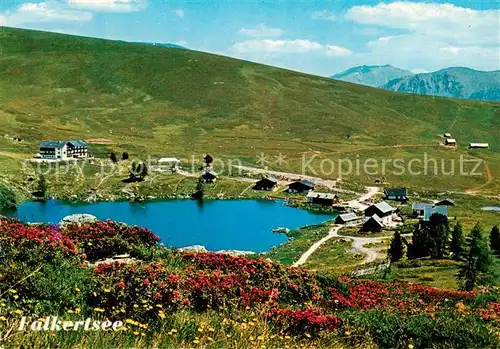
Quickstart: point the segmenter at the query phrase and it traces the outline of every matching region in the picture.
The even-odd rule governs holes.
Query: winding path
[[[353,248],[366,255],[365,259],[363,260],[361,264],[369,263],[377,259],[380,253],[372,249],[369,249],[363,246],[368,243],[374,243],[381,242],[383,239],[390,238],[390,236],[386,237],[368,238],[362,237],[342,236],[338,235],[338,231],[345,226],[356,226],[353,224],[348,224],[344,225],[336,225],[332,227],[327,235],[316,242],[304,253],[300,257],[292,266],[298,266],[303,265],[314,252],[324,243],[334,237],[340,237],[352,240],[353,242]],[[356,199],[349,202],[349,206],[361,210],[367,207],[362,202],[370,199],[379,192],[379,187],[366,187],[367,192]]]
[[[335,226],[329,231],[328,235],[327,235],[316,242],[303,254],[301,256],[293,265],[294,266],[299,266],[304,264],[310,256],[311,254],[315,252],[317,248],[330,239],[336,236],[338,236],[338,230],[343,226]]]

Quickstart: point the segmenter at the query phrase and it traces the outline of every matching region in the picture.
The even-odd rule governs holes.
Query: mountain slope
[[[131,43],[138,44],[143,44],[155,46],[171,48],[184,49],[188,49],[185,47],[177,44],[171,43],[165,43],[147,42],[133,42]]]
[[[500,104],[463,100],[455,100],[397,93],[200,52],[9,28],[0,28],[0,131],[0,176],[15,166],[17,159],[36,153],[39,142],[45,139],[103,139],[91,151],[107,157],[110,151],[118,153],[126,151],[133,157],[179,156],[185,159],[198,158],[207,153],[219,159],[238,159],[245,165],[260,166],[255,157],[263,152],[271,160],[280,153],[286,155],[286,161],[281,167],[272,162],[265,164],[274,169],[289,172],[306,172],[324,178],[338,178],[338,172],[324,172],[303,167],[302,157],[314,156],[317,163],[324,159],[359,156],[380,159],[394,157],[410,158],[425,152],[440,159],[457,158],[467,152],[465,144],[478,141],[491,143],[490,150],[473,153],[491,162],[490,167],[495,183],[500,162],[495,160],[500,148],[497,137],[500,132]],[[386,178],[394,183],[441,188],[453,185],[471,189],[484,184],[484,177],[455,176],[453,182],[449,177],[399,176],[387,174]],[[456,152],[452,152],[439,146],[442,132],[451,132],[460,144]],[[372,184],[374,175],[352,174],[345,175]],[[11,142],[14,136],[22,138],[22,142]],[[13,172],[10,181],[17,180],[17,173]]]
[[[388,65],[379,66],[375,65],[371,66],[364,65],[360,66],[354,67],[340,73],[330,76],[334,79],[355,83],[374,87],[378,87],[384,85],[394,79],[415,75],[410,71],[401,69]]]
[[[468,68],[460,67],[454,67],[437,71],[432,73],[418,74],[393,80],[384,85],[383,88],[394,91],[419,94],[459,98],[496,101],[500,100],[500,71],[479,71]]]

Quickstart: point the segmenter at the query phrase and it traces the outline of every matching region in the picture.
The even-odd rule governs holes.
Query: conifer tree
[[[454,227],[452,234],[451,244],[450,245],[450,250],[452,254],[453,259],[459,260],[462,257],[464,248],[465,242],[463,235],[462,225],[458,222]]]
[[[490,233],[490,247],[492,251],[496,256],[500,257],[500,230],[496,224],[492,229]]]
[[[463,281],[463,289],[467,291],[473,290],[478,281],[478,279],[488,274],[492,265],[491,253],[487,242],[483,235],[481,227],[477,223],[468,238],[468,250],[465,259],[464,264],[462,265],[458,276],[459,280]]]
[[[395,262],[403,258],[404,254],[404,244],[400,234],[400,232],[396,231],[391,241],[389,250],[388,251],[389,257],[391,261],[391,262]]]

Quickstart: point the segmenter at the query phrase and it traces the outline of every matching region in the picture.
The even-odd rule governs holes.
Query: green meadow
[[[87,139],[96,157],[108,158],[110,152],[127,152],[134,158],[176,156],[187,162],[208,153],[218,160],[239,159],[243,165],[258,167],[257,155],[267,154],[267,167],[278,171],[301,172],[305,160],[307,173],[326,178],[341,178],[358,185],[366,185],[378,180],[388,185],[404,185],[413,189],[466,191],[478,194],[497,194],[500,187],[499,103],[459,100],[396,93],[195,51],[1,27],[0,32],[1,51],[0,62],[0,180],[21,191],[26,187],[26,176],[21,174],[19,159],[28,158],[35,154],[40,141],[50,139]],[[465,175],[458,170],[461,156],[482,161],[475,175]],[[451,132],[458,142],[458,148],[442,147],[443,132]],[[355,170],[357,160],[362,164],[368,159],[377,161],[376,171]],[[338,160],[349,158],[355,168],[348,173],[345,166],[339,174]],[[468,150],[468,142],[489,142],[490,149]],[[432,161],[426,172],[423,165],[424,155],[437,161],[437,174]],[[119,185],[119,178],[108,178],[103,186]],[[400,158],[406,169],[402,174],[393,161]],[[274,160],[281,152],[286,158],[280,165]],[[86,180],[91,181],[96,175],[90,170]],[[412,163],[413,174],[408,172],[411,159],[420,159]],[[470,172],[474,166],[468,163],[464,172]],[[442,174],[449,171],[455,162],[454,174]],[[21,137],[21,142],[13,142],[11,137]]]

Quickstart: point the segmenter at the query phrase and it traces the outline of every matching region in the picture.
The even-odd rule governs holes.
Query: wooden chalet
[[[340,215],[336,217],[335,222],[336,224],[340,224],[353,223],[361,219],[361,217],[359,217],[353,212],[349,212],[351,213],[340,214]]]
[[[360,230],[360,231],[365,232],[381,232],[385,225],[381,218],[376,214],[372,216],[367,218],[363,224]]]
[[[272,177],[263,177],[262,179],[256,182],[253,188],[254,190],[258,190],[271,191],[275,188],[277,187],[278,181],[276,178]]]
[[[408,193],[407,188],[402,187],[404,188],[389,188],[384,190],[384,192],[386,200],[405,201],[409,200],[408,199]]]
[[[456,146],[457,144],[457,143],[456,139],[452,138],[446,138],[444,142],[445,145],[452,146]]]
[[[314,190],[314,184],[312,181],[303,179],[289,184],[288,187],[288,192],[293,193],[305,193],[311,191],[309,190]]]
[[[474,149],[485,149],[489,148],[489,144],[487,143],[470,143],[469,146],[469,148]]]
[[[365,217],[370,217],[374,215],[375,215],[385,223],[389,223],[392,219],[392,215],[397,211],[397,208],[392,207],[392,206],[385,202],[381,202],[372,205],[365,209],[364,214],[365,212]]]
[[[201,177],[203,177],[202,178],[206,184],[214,183],[215,182],[217,177],[217,173],[213,171],[207,171],[203,173]]]
[[[307,201],[310,203],[317,204],[325,206],[332,206],[336,197],[336,195],[335,194],[327,193],[323,193],[311,191],[307,193]]]
[[[436,206],[454,206],[455,202],[454,200],[447,198],[445,199],[440,201],[434,204]]]

